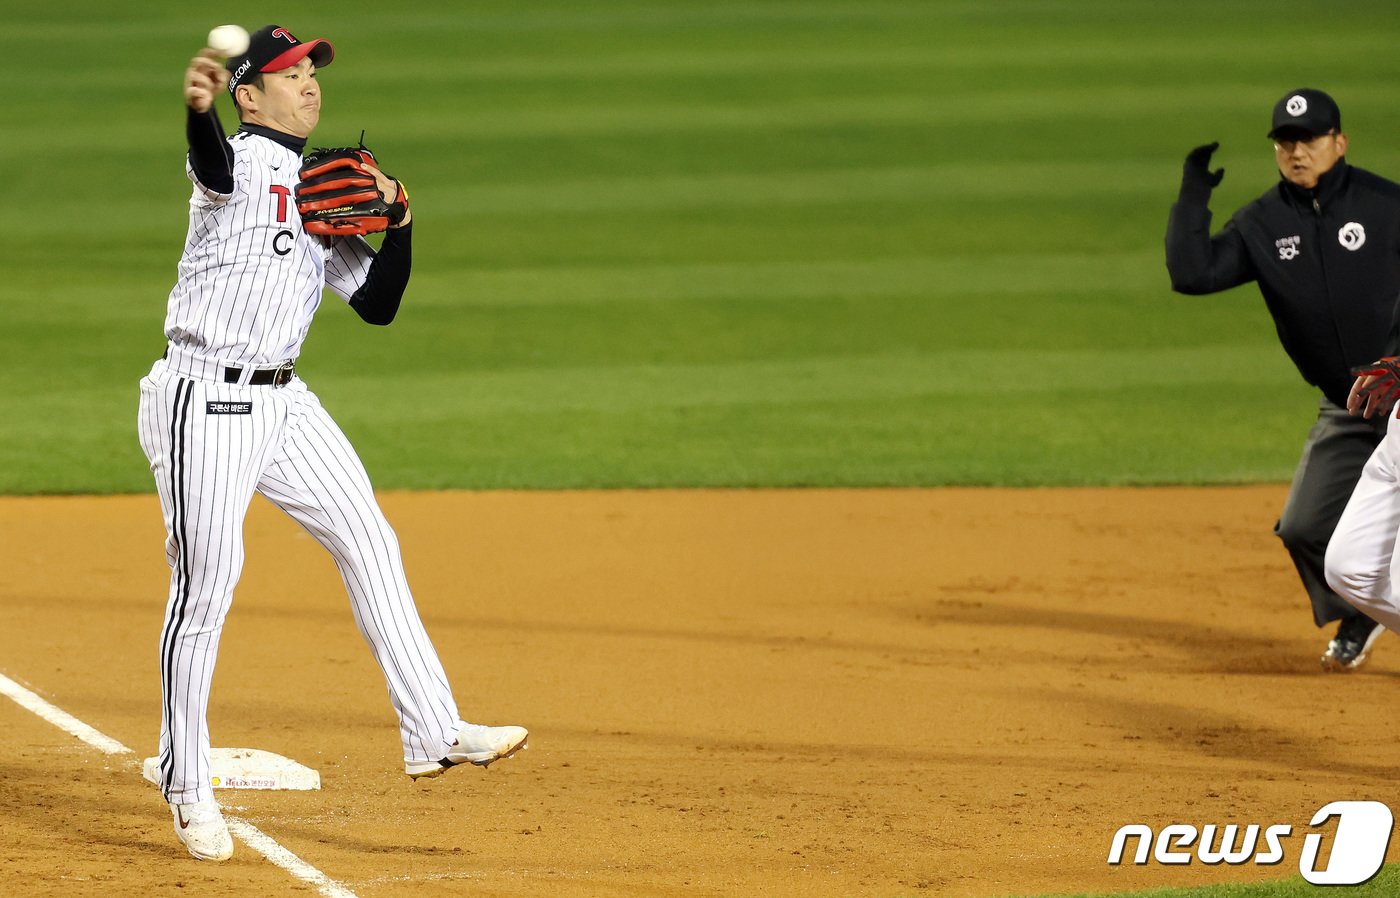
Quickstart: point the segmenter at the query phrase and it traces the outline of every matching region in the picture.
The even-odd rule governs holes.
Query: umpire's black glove
[[[1179,202],[1201,205],[1207,205],[1212,189],[1220,183],[1224,174],[1224,167],[1212,172],[1209,168],[1210,158],[1219,145],[1218,141],[1194,148],[1185,159]]]

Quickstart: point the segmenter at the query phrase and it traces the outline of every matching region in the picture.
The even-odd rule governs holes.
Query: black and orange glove
[[[383,231],[403,221],[408,212],[408,195],[403,185],[379,169],[373,153],[362,145],[358,147],[316,148],[308,155],[299,171],[299,180],[295,195],[297,208],[307,232],[323,236],[363,235]],[[396,186],[395,200],[391,203],[383,193],[376,171]]]

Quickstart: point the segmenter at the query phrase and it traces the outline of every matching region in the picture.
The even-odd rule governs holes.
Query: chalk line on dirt
[[[331,879],[246,821],[225,815],[229,829],[249,847],[270,862],[306,883],[314,886],[326,898],[357,898],[352,891]],[[135,754],[131,749],[69,714],[3,674],[0,674],[0,692],[25,709],[69,734],[108,755]]]

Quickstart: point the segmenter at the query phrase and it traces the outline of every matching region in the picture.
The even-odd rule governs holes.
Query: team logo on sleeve
[[[1301,237],[1297,235],[1276,239],[1275,244],[1278,250],[1278,256],[1280,260],[1289,261],[1295,258],[1300,254],[1301,244]]]
[[[1366,238],[1365,230],[1362,224],[1355,222],[1348,222],[1338,231],[1338,239],[1340,244],[1349,251],[1356,251],[1364,245]]]

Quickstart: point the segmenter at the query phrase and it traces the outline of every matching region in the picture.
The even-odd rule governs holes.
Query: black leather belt
[[[276,368],[260,369],[255,369],[246,385],[262,386],[266,385],[283,386],[292,380],[294,372],[294,359]],[[238,383],[245,369],[235,366],[224,366],[224,382],[232,384]],[[168,345],[162,355],[162,359],[168,359],[170,354]]]
[[[293,376],[294,362],[288,362],[279,367],[267,369],[256,369],[248,379],[247,385],[254,386],[270,385],[275,386],[282,386],[290,382]],[[224,383],[238,383],[244,370],[235,366],[226,366],[224,372]]]

